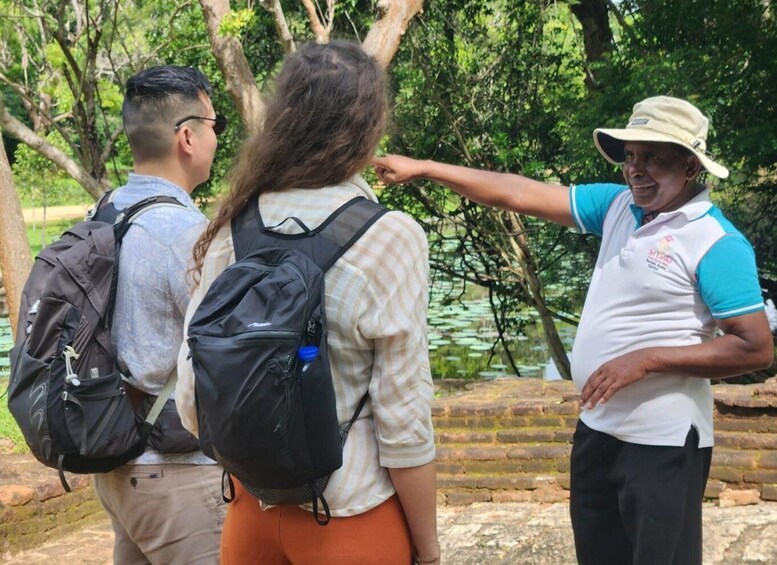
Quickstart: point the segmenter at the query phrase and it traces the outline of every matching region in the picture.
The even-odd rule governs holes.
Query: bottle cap
[[[315,346],[303,346],[298,349],[298,357],[300,361],[305,362],[311,362],[317,357],[319,349]]]

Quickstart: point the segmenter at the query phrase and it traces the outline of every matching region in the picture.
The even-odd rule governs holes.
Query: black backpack
[[[23,289],[15,346],[11,351],[11,373],[8,390],[8,405],[32,453],[43,464],[58,469],[65,491],[70,491],[63,471],[78,473],[108,472],[142,454],[155,422],[175,384],[172,377],[145,418],[138,416],[123,381],[111,339],[111,328],[116,298],[119,254],[122,239],[137,216],[155,206],[183,205],[172,197],[158,196],[147,198],[123,210],[117,210],[107,194],[96,205],[93,215],[64,232],[60,239],[39,253]]]
[[[327,351],[327,331],[324,304],[324,274],[343,254],[388,209],[360,196],[341,206],[315,230],[309,230],[298,218],[290,218],[304,228],[301,234],[279,234],[264,226],[255,199],[231,222],[236,262],[223,271],[213,282],[193,316],[188,329],[188,342],[194,371],[200,442],[203,452],[218,461],[227,473],[236,476],[250,493],[269,505],[313,503],[313,516],[320,525],[328,524],[331,514],[323,493],[331,473],[342,466],[342,449],[349,430],[367,400],[365,392],[350,421],[341,425],[337,420],[336,403]],[[319,518],[319,499],[326,518]]]

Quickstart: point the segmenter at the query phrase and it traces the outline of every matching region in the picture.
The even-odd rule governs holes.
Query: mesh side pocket
[[[118,371],[103,377],[84,379],[78,386],[66,385],[63,394],[67,427],[73,442],[80,455],[89,458],[102,458],[120,456],[132,449],[140,440],[134,409],[124,390],[120,373]]]
[[[40,360],[28,354],[26,341],[10,351],[12,370],[8,391],[8,408],[18,424],[27,444],[37,459],[49,462],[52,458],[52,440],[49,429],[49,420],[47,406],[50,382],[51,364]]]

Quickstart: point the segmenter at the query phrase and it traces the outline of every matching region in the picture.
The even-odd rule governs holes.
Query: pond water
[[[461,285],[447,280],[438,280],[433,282],[430,292],[428,323],[429,351],[433,377],[437,379],[456,378],[491,379],[504,376],[515,376],[500,345],[497,341],[498,333],[491,311],[488,298],[484,290],[475,288],[452,304],[447,304],[450,296],[461,295]],[[521,377],[561,378],[551,360],[544,340],[536,311],[528,310],[524,315],[526,323],[524,333],[514,336],[509,346]],[[567,351],[571,351],[575,327],[558,323],[557,328]]]
[[[428,321],[429,353],[434,379],[456,378],[491,379],[498,377],[514,375],[507,361],[501,346],[496,343],[497,335],[487,296],[478,289],[468,291],[462,299],[450,304],[445,303],[448,297],[461,295],[461,289],[452,281],[436,280],[431,287]],[[515,336],[510,348],[521,376],[532,377],[559,378],[555,368],[549,361],[549,355],[538,323],[532,323],[536,318],[536,312],[529,311],[525,333]],[[4,317],[0,319],[0,377],[7,377],[9,368],[8,350],[13,346],[9,319]],[[558,328],[562,340],[569,352],[574,336],[574,327],[560,324]]]

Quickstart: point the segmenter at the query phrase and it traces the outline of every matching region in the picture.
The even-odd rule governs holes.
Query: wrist
[[[431,159],[426,159],[419,162],[419,167],[414,178],[419,179],[435,180],[440,177],[437,172],[441,164]]]
[[[438,554],[435,558],[431,558],[423,559],[418,556],[417,555],[413,557],[413,565],[438,565],[440,562],[440,555]]]
[[[439,565],[441,558],[441,553],[439,543],[436,543],[434,548],[430,548],[424,553],[415,552],[413,556],[413,565]]]

